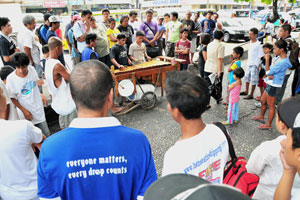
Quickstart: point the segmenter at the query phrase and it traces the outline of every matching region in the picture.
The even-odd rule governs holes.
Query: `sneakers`
[[[256,102],[255,105],[257,108],[261,108],[261,103],[260,102]]]

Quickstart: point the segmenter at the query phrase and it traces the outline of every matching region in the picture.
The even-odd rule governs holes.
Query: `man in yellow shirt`
[[[116,20],[113,18],[109,18],[109,23],[110,27],[107,31],[106,34],[108,38],[109,42],[109,47],[110,49],[114,46],[117,41],[117,35],[121,33],[120,32],[116,27],[115,29],[116,24]]]

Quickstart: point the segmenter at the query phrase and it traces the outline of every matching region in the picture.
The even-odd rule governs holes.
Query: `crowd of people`
[[[70,23],[66,26],[64,35],[68,44],[73,66],[71,71],[64,58],[63,46],[59,30],[61,22],[58,17],[47,13],[43,16],[45,23],[36,28],[36,19],[28,13],[23,19],[24,31],[18,33],[17,44],[10,37],[12,30],[9,18],[0,17],[0,55],[4,65],[0,70],[0,196],[3,200],[70,199],[142,199],[151,184],[155,185],[158,177],[149,141],[141,131],[122,126],[117,118],[110,116],[110,110],[117,112],[123,108],[115,106],[114,83],[110,68],[120,69],[146,62],[162,55],[181,58],[180,70],[168,72],[165,84],[169,112],[173,119],[180,125],[181,135],[179,139],[165,154],[163,164],[162,176],[175,179],[174,174],[187,174],[204,179],[215,184],[223,184],[224,169],[229,157],[229,142],[220,128],[213,124],[206,124],[201,117],[211,107],[210,102],[212,96],[218,104],[222,102],[225,106],[227,119],[221,123],[228,125],[239,123],[239,107],[240,95],[246,100],[256,99],[261,110],[259,115],[251,118],[261,123],[257,129],[266,130],[272,129],[272,121],[276,116],[276,128],[282,135],[271,141],[265,141],[252,152],[247,165],[247,171],[261,177],[253,199],[300,199],[300,132],[300,98],[296,94],[300,92],[298,76],[299,60],[299,46],[291,37],[291,27],[288,23],[280,26],[275,44],[266,43],[262,46],[258,38],[259,32],[255,27],[249,30],[249,45],[247,66],[242,66],[241,60],[246,51],[240,46],[233,48],[228,69],[224,68],[225,47],[222,41],[224,36],[221,25],[218,21],[218,14],[210,11],[204,14],[204,18],[200,23],[198,14],[187,11],[184,20],[179,20],[178,13],[174,11],[154,19],[154,10],[147,10],[144,22],[137,21],[138,13],[134,10],[118,19],[111,16],[109,9],[102,9],[103,21],[98,23],[90,10],[83,10],[80,15],[77,11],[72,11]],[[51,107],[59,117],[60,132],[51,133],[46,120],[44,108],[49,105],[43,93],[43,86],[45,84],[51,96]],[[188,67],[196,53],[199,53],[199,75],[189,72]],[[283,100],[286,86],[293,69],[292,97]],[[228,188],[228,194],[238,195],[240,199],[249,199],[233,189]],[[226,97],[222,97],[223,78],[226,80]],[[156,194],[160,188],[150,186],[150,193]],[[178,196],[191,195],[195,190],[184,191]],[[260,96],[254,97],[256,86],[260,89]],[[170,191],[178,183],[168,184]],[[228,70],[228,77],[224,78],[224,70]],[[269,108],[267,122],[264,116]],[[195,180],[199,185],[206,182]],[[241,90],[244,81],[246,90]],[[265,29],[269,35],[269,26]],[[193,180],[183,176],[182,179]]]

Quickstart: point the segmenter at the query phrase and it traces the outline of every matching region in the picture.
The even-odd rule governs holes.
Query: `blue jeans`
[[[187,70],[188,66],[188,64],[181,64],[180,66],[180,70]]]
[[[41,129],[42,133],[47,137],[50,136],[50,131],[48,127],[48,125],[46,121],[43,121],[43,122],[36,124],[33,125]]]
[[[237,102],[238,103],[233,103],[233,104],[229,102],[228,107],[227,117],[229,124],[233,124],[233,121],[238,121],[239,109],[239,103]]]

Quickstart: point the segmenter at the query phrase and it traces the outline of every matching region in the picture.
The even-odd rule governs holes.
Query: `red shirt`
[[[180,40],[176,43],[176,47],[180,50],[190,49],[191,45],[191,42],[188,40],[184,41]],[[186,61],[181,64],[190,64],[190,61],[189,54],[179,54],[178,58],[181,59],[185,60]]]

